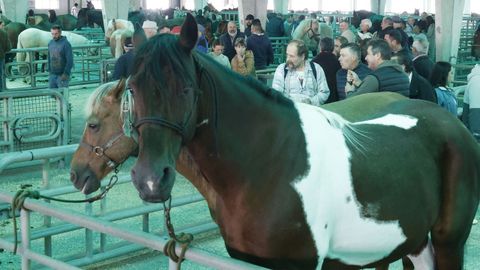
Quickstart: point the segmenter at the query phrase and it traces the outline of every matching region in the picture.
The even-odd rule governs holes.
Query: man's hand
[[[353,71],[352,70],[348,70],[347,73],[347,82],[355,87],[358,87],[361,83],[362,82],[359,78],[357,74]]]
[[[62,74],[60,79],[63,81],[65,81],[69,79],[69,76],[66,74]]]

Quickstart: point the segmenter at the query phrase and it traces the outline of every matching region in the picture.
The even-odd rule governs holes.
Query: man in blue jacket
[[[61,35],[62,31],[60,25],[55,25],[51,27],[51,32],[53,39],[49,42],[48,47],[48,59],[49,81],[49,88],[57,88],[68,87],[70,79],[71,74],[71,70],[73,66],[73,54],[71,45],[65,37]]]

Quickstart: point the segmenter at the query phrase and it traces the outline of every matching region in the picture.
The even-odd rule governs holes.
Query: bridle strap
[[[176,132],[183,138],[185,137],[184,131],[184,127],[178,124],[173,123],[164,119],[155,117],[145,117],[135,122],[135,128],[138,129],[141,125],[146,124],[153,124],[167,127],[175,131]]]
[[[105,153],[110,148],[123,136],[124,136],[123,132],[121,132],[108,141],[107,143],[102,146],[94,146],[87,143],[83,141],[80,142],[80,146],[82,146],[88,149],[92,152],[96,154],[96,156],[103,158],[107,161],[107,166],[114,168],[121,164],[124,161],[118,162],[115,161]]]

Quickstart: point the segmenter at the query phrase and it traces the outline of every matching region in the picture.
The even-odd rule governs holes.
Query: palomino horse
[[[71,161],[71,180],[76,188],[87,194],[96,191],[100,186],[100,181],[117,166],[131,155],[135,155],[137,148],[137,144],[132,138],[125,136],[122,129],[123,123],[124,110],[126,94],[124,81],[114,81],[100,86],[92,93],[86,105],[86,116],[87,122],[80,144]],[[368,94],[327,105],[327,109],[339,113],[347,119],[354,121],[363,120],[364,115],[369,115],[394,102],[403,99],[403,96],[393,93],[385,93],[381,94]],[[176,162],[176,169],[192,183],[206,199],[213,218],[215,210],[216,194],[208,182],[203,176],[186,148],[183,148]],[[360,107],[367,99],[371,106]]]
[[[120,19],[113,19],[108,22],[105,34],[105,38],[106,42],[110,45],[112,56],[118,59],[123,53],[124,49],[125,39],[128,37],[132,37],[134,30],[134,26],[132,22],[126,20]]]
[[[124,98],[125,80],[106,83],[100,86],[92,93],[87,103],[85,112],[87,121],[80,145],[73,157],[71,163],[71,179],[75,187],[87,194],[96,191],[100,186],[100,181],[117,166],[127,159],[130,155],[135,155],[138,146],[134,140],[130,137],[124,136],[122,127],[123,123],[121,107]],[[200,174],[189,154],[185,149],[182,153],[177,161],[177,170],[185,176],[200,192],[207,200],[210,210],[214,209],[214,197],[213,190],[207,187],[208,183]],[[93,151],[96,149],[101,149],[101,154],[97,151]]]
[[[217,196],[214,214],[230,256],[271,268],[289,269],[357,269],[391,262],[409,254],[417,254],[417,258],[428,263],[422,269],[462,269],[464,248],[480,198],[480,151],[474,139],[460,121],[435,104],[422,101],[400,100],[364,117],[365,121],[351,123],[337,114],[316,107],[293,103],[279,93],[252,79],[241,79],[209,58],[194,51],[197,40],[197,24],[192,16],[188,14],[179,38],[169,34],[154,36],[137,52],[130,84],[134,99],[135,127],[138,131],[139,156],[132,172],[132,179],[142,199],[151,202],[163,202],[170,199],[175,177],[175,162],[182,146],[186,147]]]

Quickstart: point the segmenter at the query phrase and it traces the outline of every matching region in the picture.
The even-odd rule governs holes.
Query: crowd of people
[[[379,29],[373,32],[372,23],[369,19],[361,20],[359,28],[355,28],[347,21],[341,21],[338,25],[339,32],[335,36],[330,23],[318,20],[314,14],[308,18],[289,16],[284,20],[276,14],[269,14],[265,31],[260,20],[249,14],[240,22],[244,24],[244,33],[239,30],[236,22],[230,21],[222,27],[214,14],[206,11],[197,11],[198,35],[197,51],[208,55],[222,67],[229,69],[243,76],[256,77],[256,71],[271,67],[274,61],[273,49],[269,37],[286,36],[292,38],[286,49],[286,62],[277,66],[273,77],[272,88],[297,102],[301,102],[317,106],[341,100],[366,93],[387,91],[396,92],[409,98],[425,100],[439,104],[454,115],[458,113],[457,99],[453,90],[450,86],[453,78],[451,63],[441,61],[435,62],[431,30],[435,23],[432,16],[425,15],[419,21],[410,16],[406,21],[397,16],[383,18]],[[156,34],[169,32],[175,34],[180,34],[180,26],[170,28],[163,25],[159,27],[155,21],[146,20],[141,29],[137,30],[133,37],[127,39],[124,48],[126,53],[117,61],[113,78],[129,77],[131,64],[137,47]],[[466,124],[480,137],[480,104],[473,89],[478,86],[480,70],[478,64],[469,77],[476,85],[469,84],[466,100],[467,107],[463,118]],[[64,81],[68,82],[69,68],[68,61],[61,60],[63,69],[52,75],[51,86],[64,86]],[[61,44],[68,55],[68,48],[60,38],[56,39],[52,28],[53,39],[51,53]],[[49,65],[56,64],[53,53],[49,58]],[[213,28],[218,34],[211,35]],[[50,67],[51,73],[55,68]]]

